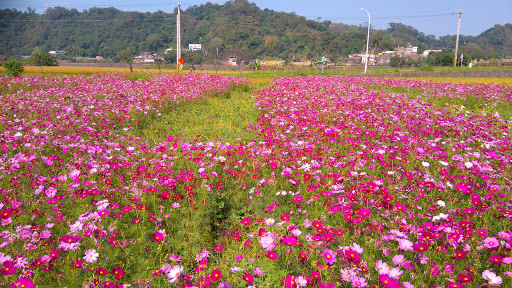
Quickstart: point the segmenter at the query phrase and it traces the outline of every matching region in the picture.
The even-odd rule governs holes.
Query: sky
[[[338,0],[318,0],[314,1],[296,0],[291,1],[275,0],[248,0],[262,9],[266,8],[277,11],[292,12],[312,20],[329,20],[333,22],[365,26],[368,21],[368,14],[360,9],[365,8],[370,14],[370,22],[373,29],[387,29],[389,22],[396,22],[409,25],[428,35],[432,34],[436,36],[453,35],[457,34],[458,15],[459,9],[462,8],[461,28],[460,34],[476,36],[497,24],[512,23],[512,0],[433,0],[429,1],[399,0],[354,0],[350,1]],[[173,11],[179,1],[153,0],[90,0],[86,1],[80,0],[0,0],[0,9],[13,8],[22,11],[26,11],[27,7],[35,8],[37,13],[43,13],[46,7],[58,7],[75,8],[79,11],[93,7],[114,7],[121,10],[130,11],[153,12],[159,10],[169,13]],[[208,1],[196,0],[181,0],[183,10],[193,5],[199,5],[210,2],[223,4],[227,0],[212,0]]]

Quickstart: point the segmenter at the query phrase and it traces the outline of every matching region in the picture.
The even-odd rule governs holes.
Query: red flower
[[[247,282],[248,284],[252,284],[254,281],[253,275],[246,272],[243,277],[243,280]]]
[[[345,255],[348,261],[351,262],[355,263],[359,263],[360,259],[360,254],[355,251],[351,249],[349,249],[345,251]]]
[[[277,253],[273,251],[268,251],[268,254],[267,252],[266,257],[270,259],[271,260],[276,261],[278,258],[279,257]]]
[[[295,288],[296,284],[294,280],[295,280],[293,275],[289,275],[285,280],[284,283],[284,287],[287,288]]]
[[[109,274],[114,275],[116,280],[121,280],[124,276],[125,275],[125,271],[121,268],[117,266],[113,267],[113,268],[111,273]]]
[[[153,240],[157,242],[160,242],[164,240],[164,236],[163,234],[159,232],[155,232],[152,237]]]
[[[306,173],[305,175],[304,173],[304,182],[306,182],[310,180],[311,178],[311,174]]]
[[[473,279],[471,275],[467,274],[462,274],[456,279],[463,283],[469,283],[473,281]]]
[[[107,270],[103,267],[100,267],[95,270],[96,274],[100,275],[101,276],[105,276],[109,274]]]
[[[223,246],[217,246],[213,249],[219,252],[221,252],[223,250]]]
[[[79,260],[77,260],[71,264],[71,268],[76,269],[81,268],[83,265],[83,261]]]
[[[8,218],[13,214],[14,210],[15,209],[9,208],[7,208],[0,211],[0,219],[6,219]]]
[[[32,288],[34,287],[34,283],[33,282],[30,278],[24,277],[23,277],[19,279],[15,281],[14,281],[10,287],[19,287],[28,288]]]
[[[448,286],[450,288],[463,288],[463,285],[461,283],[457,282],[454,283],[450,282],[449,281]]]
[[[219,281],[222,277],[221,271],[219,270],[213,270],[210,275],[211,280],[214,281]]]
[[[312,224],[313,227],[318,228],[323,228],[323,222],[321,221],[313,221]]]
[[[245,225],[246,226],[252,225],[251,224],[252,222],[250,218],[243,218],[245,219],[241,220],[241,224]]]
[[[0,274],[5,275],[11,275],[17,272],[17,270],[15,266],[14,267],[14,262],[6,261],[3,264],[4,268],[0,269]]]
[[[294,236],[291,236],[283,238],[282,242],[286,245],[291,246],[297,245],[297,240]]]
[[[414,251],[418,251],[420,252],[428,250],[429,246],[428,244],[424,243],[417,243],[413,245],[413,247]]]
[[[198,287],[201,288],[209,287],[211,286],[211,282],[210,278],[206,277],[204,278],[199,278],[198,281],[198,285],[199,283]]]
[[[398,202],[396,202],[395,205],[395,207],[398,211],[405,212],[407,211],[407,208],[402,204]]]
[[[466,259],[466,253],[462,250],[456,250],[455,253],[455,255],[451,257],[454,259],[460,260],[461,259]]]
[[[285,222],[290,221],[290,216],[287,214],[283,214],[282,216],[281,214],[281,220],[283,221],[287,221]]]
[[[491,255],[488,261],[490,263],[495,263],[499,265],[502,263],[502,259],[503,259],[501,256],[497,255]]]
[[[52,260],[58,259],[56,258],[60,255],[60,251],[59,249],[55,250],[53,247],[49,256],[50,256]]]

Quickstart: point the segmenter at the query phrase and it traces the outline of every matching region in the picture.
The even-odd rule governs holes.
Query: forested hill
[[[246,0],[237,0],[219,4],[208,3],[198,6],[192,6],[182,12],[182,43],[185,48],[191,43],[201,43],[207,51],[214,51],[218,48],[228,54],[233,51],[246,55],[246,59],[265,58],[273,58],[302,60],[314,58],[318,55],[336,59],[349,54],[363,52],[366,42],[366,27],[354,26],[337,23],[312,21],[298,15],[259,8]],[[30,9],[24,12],[8,9],[0,10],[0,55],[7,56],[30,55],[35,49],[52,50],[64,50],[71,56],[101,56],[113,59],[118,51],[132,46],[136,52],[149,51],[159,51],[176,46],[176,10],[172,13],[157,12],[151,13],[125,12],[112,8],[93,8],[80,12],[75,9],[56,7],[47,10],[41,15]],[[445,36],[437,39],[432,35],[426,35],[412,27],[397,23],[391,23],[387,30],[372,30],[370,47],[373,52],[379,52],[410,43],[419,47],[420,51],[424,49],[451,48],[455,45],[455,35]],[[465,43],[464,49],[470,49],[476,58],[489,58],[512,54],[512,24],[494,26],[477,37],[461,36],[461,43]]]

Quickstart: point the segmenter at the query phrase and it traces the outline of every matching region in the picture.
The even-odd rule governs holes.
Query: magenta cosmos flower
[[[336,260],[336,256],[333,252],[333,251],[326,248],[323,252],[323,256],[325,261],[329,264],[332,265]]]

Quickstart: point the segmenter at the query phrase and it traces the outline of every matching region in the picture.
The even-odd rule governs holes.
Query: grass
[[[160,116],[152,118],[152,121],[138,129],[134,129],[132,133],[147,140],[151,143],[158,143],[165,140],[166,135],[172,135],[175,137],[181,137],[187,142],[197,141],[201,142],[216,141],[219,139],[232,143],[239,141],[248,142],[253,140],[257,140],[256,136],[251,130],[244,132],[250,124],[256,124],[256,120],[261,111],[254,109],[254,102],[253,93],[265,86],[267,82],[262,82],[252,85],[232,88],[229,92],[221,94],[216,94],[199,102],[185,102],[177,104],[171,110]]]

